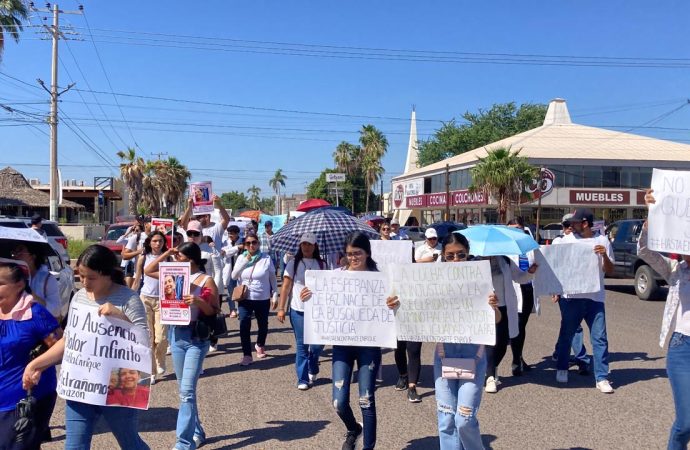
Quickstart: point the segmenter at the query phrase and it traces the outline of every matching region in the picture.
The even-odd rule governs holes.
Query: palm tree
[[[129,148],[125,151],[120,151],[116,154],[122,161],[120,165],[120,170],[121,176],[128,189],[129,209],[129,213],[133,215],[137,214],[137,207],[141,197],[145,163],[143,159],[137,156],[135,149]]]
[[[0,62],[2,59],[2,55],[4,50],[4,46],[6,38],[6,33],[17,42],[19,41],[19,32],[24,31],[20,21],[28,19],[28,11],[26,6],[22,0],[0,0]]]
[[[261,189],[254,185],[252,185],[247,191],[250,195],[249,200],[252,204],[252,208],[256,210],[257,209],[257,205],[260,199],[259,194],[260,196]]]
[[[360,131],[360,142],[363,155],[362,158],[362,168],[364,173],[366,186],[366,210],[369,211],[369,195],[371,188],[379,179],[383,175],[384,171],[380,161],[387,151],[388,145],[387,139],[382,132],[372,125],[363,125]]]
[[[360,147],[345,141],[342,141],[336,148],[333,154],[335,164],[338,170],[344,171],[349,178],[356,173],[360,166],[361,149]]]
[[[162,202],[165,206],[167,212],[170,213],[175,209],[175,213],[180,200],[184,197],[188,186],[188,181],[191,177],[189,170],[174,157],[170,157],[166,160],[159,161],[156,167],[156,174]]]
[[[281,186],[285,188],[285,180],[288,178],[282,173],[282,169],[278,169],[275,173],[273,177],[269,182],[270,187],[276,192],[276,202],[274,210],[277,215],[283,212],[279,211],[280,207],[280,190]]]
[[[479,161],[471,170],[472,180],[471,191],[483,191],[486,197],[492,196],[498,201],[499,223],[505,223],[507,219],[507,213],[511,205],[517,202],[523,190],[524,185],[529,183],[533,179],[538,176],[539,169],[529,164],[526,157],[519,156],[520,150],[512,152],[510,148],[499,147],[488,151],[485,158],[476,157]]]
[[[160,161],[147,161],[144,165],[143,169],[141,197],[141,204],[148,213],[153,215],[154,217],[159,215],[161,202],[161,194],[163,190],[162,181],[164,181],[157,176],[157,170],[160,165]]]

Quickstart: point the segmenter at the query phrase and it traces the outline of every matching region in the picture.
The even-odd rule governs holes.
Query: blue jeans
[[[255,314],[258,326],[257,345],[262,348],[265,344],[268,332],[268,320],[270,304],[270,300],[250,300],[246,299],[238,303],[241,344],[244,356],[252,356],[251,337],[251,321],[252,313]]]
[[[149,446],[142,440],[138,433],[138,411],[135,409],[122,407],[94,405],[73,401],[67,399],[65,413],[66,440],[64,449],[69,450],[90,450],[94,426],[100,415],[104,418],[122,449],[149,450]]]
[[[667,355],[667,372],[673,395],[676,417],[671,429],[668,445],[668,450],[683,450],[687,449],[690,438],[690,336],[674,332],[671,338]]]
[[[376,441],[376,427],[377,421],[376,417],[375,394],[376,387],[375,378],[381,363],[381,349],[377,347],[333,346],[332,357],[332,373],[333,385],[332,392],[333,402],[338,415],[345,425],[348,431],[355,431],[359,428],[350,405],[350,387],[355,360],[357,363],[358,375],[359,405],[362,413],[363,421],[363,437],[365,450],[374,448]]]
[[[593,350],[593,367],[595,378],[597,382],[607,379],[609,374],[608,349],[604,303],[588,299],[560,298],[559,303],[562,314],[561,324],[557,346],[557,370],[568,370],[570,351],[575,333],[583,318],[590,329],[590,338]]]
[[[236,302],[231,299],[233,289],[237,284],[237,280],[233,280],[231,277],[226,287],[227,288],[228,296],[227,295],[229,311],[233,311],[236,310]]]
[[[477,362],[475,380],[453,380],[441,378],[441,359],[436,351],[434,362],[435,392],[437,404],[438,427],[440,446],[440,450],[484,450],[477,415],[483,391],[483,383],[487,366],[486,354]],[[477,354],[478,346],[470,344],[444,344],[445,357],[466,358],[474,358]]]
[[[206,437],[199,418],[197,405],[196,390],[204,359],[209,349],[210,344],[209,340],[202,340],[192,337],[192,326],[170,326],[169,339],[170,339],[173,364],[178,383],[180,403],[177,420],[176,431],[177,442],[174,447],[179,450],[192,450],[196,447],[193,437],[198,436],[203,441]]]
[[[590,358],[587,354],[587,350],[584,344],[583,328],[580,324],[577,328],[571,344],[572,353],[569,358],[569,362],[572,364],[584,364],[588,366],[591,362]],[[557,344],[554,346],[553,359],[557,361]],[[559,301],[559,307],[562,313],[562,308]]]
[[[319,357],[324,347],[323,345],[312,345],[304,344],[304,312],[302,312],[291,309],[290,314],[290,319],[296,342],[296,353],[295,361],[298,384],[308,384],[309,380],[308,374],[315,375],[319,373]]]

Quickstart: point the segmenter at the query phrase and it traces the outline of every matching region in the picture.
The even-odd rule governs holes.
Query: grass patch
[[[68,242],[68,247],[67,249],[70,259],[77,259],[82,252],[88,247],[93,244],[97,243],[97,241],[89,240],[74,240],[70,239]]]

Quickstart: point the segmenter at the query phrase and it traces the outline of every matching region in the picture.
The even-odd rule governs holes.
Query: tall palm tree
[[[247,191],[250,195],[249,200],[252,205],[252,208],[256,210],[257,208],[258,203],[260,199],[260,194],[261,190],[258,186],[252,185]]]
[[[538,175],[539,169],[529,164],[526,157],[519,156],[520,150],[512,152],[510,148],[500,147],[488,151],[485,158],[476,157],[479,161],[471,170],[472,180],[471,191],[483,191],[486,197],[492,196],[498,201],[499,223],[505,223],[507,219],[507,213],[513,203],[518,202],[524,186]]]
[[[160,165],[160,161],[147,161],[144,166],[143,171],[141,198],[140,202],[144,209],[150,214],[154,215],[154,217],[159,215],[161,207],[161,195],[164,190],[163,184],[163,180],[157,176],[157,171]]]
[[[360,137],[359,139],[363,155],[362,158],[363,163],[362,166],[365,177],[366,189],[366,210],[369,211],[369,194],[372,188],[383,174],[384,170],[381,164],[381,160],[387,151],[389,145],[387,139],[384,134],[373,125],[363,125],[360,131]]]
[[[269,182],[270,187],[276,192],[276,201],[274,210],[277,215],[283,212],[279,211],[280,207],[280,191],[281,187],[285,187],[285,180],[288,178],[282,173],[282,169],[278,169],[275,173],[273,177]]]
[[[167,213],[177,212],[177,207],[187,190],[188,184],[191,174],[187,168],[175,157],[170,157],[166,160],[159,161],[156,165],[156,175],[163,205],[164,205]]]
[[[346,173],[346,175],[350,177],[356,173],[360,166],[361,160],[361,149],[359,146],[343,141],[336,147],[336,148],[333,154],[334,161],[337,169]]]
[[[137,214],[137,210],[138,204],[141,198],[143,177],[145,164],[143,158],[136,155],[136,149],[129,148],[125,151],[121,151],[117,152],[117,156],[121,159],[120,168],[121,176],[128,189],[129,209],[129,213],[133,215]]]
[[[22,0],[0,0],[0,62],[2,59],[2,55],[4,50],[4,46],[7,36],[11,37],[15,42],[19,42],[19,33],[24,30],[20,21],[28,19],[28,10],[25,4]]]

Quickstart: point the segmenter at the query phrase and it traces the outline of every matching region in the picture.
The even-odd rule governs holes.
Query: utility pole
[[[161,156],[166,156],[169,154],[166,152],[150,152],[151,156],[157,156],[158,161],[162,160],[161,159]]]
[[[381,177],[380,184],[380,214],[383,218],[384,211],[383,210],[384,205],[383,194],[383,177]]]
[[[543,190],[544,174],[544,168],[540,166],[539,172],[540,170],[538,186],[536,191],[539,195],[538,200],[537,213],[536,220],[535,239],[539,244],[540,238],[540,231],[541,207]]]
[[[61,11],[56,3],[51,10],[50,3],[46,4],[47,8],[33,8],[33,2],[29,4],[31,9],[38,12],[52,12],[53,16],[53,23],[52,27],[45,27],[52,37],[52,53],[51,84],[50,91],[46,88],[45,84],[42,80],[38,79],[38,83],[50,94],[51,100],[51,107],[49,119],[50,131],[50,192],[49,219],[53,221],[58,221],[58,200],[60,187],[59,184],[57,142],[58,143],[58,97],[70,89],[76,84],[73,83],[63,90],[59,92],[58,83],[58,42],[60,37],[65,38],[62,34],[59,28],[59,13],[74,14],[80,14],[84,6],[79,6],[79,11]]]
[[[450,195],[450,188],[451,182],[450,184],[449,168],[449,164],[446,164],[445,178],[446,194],[445,217],[445,221],[449,221],[450,219],[450,204],[451,200]]]

